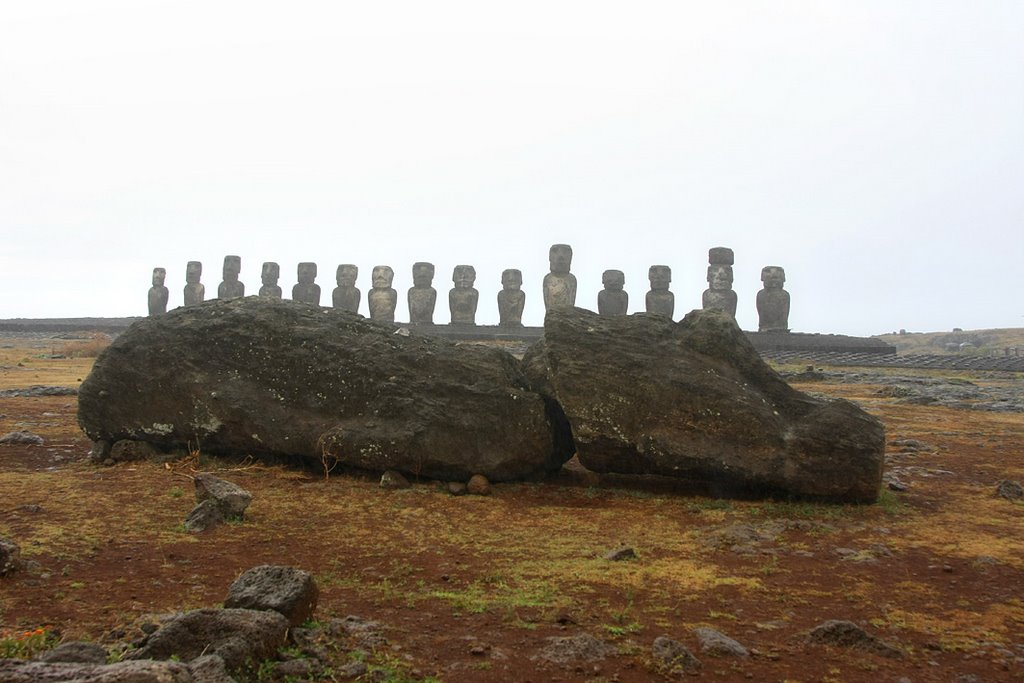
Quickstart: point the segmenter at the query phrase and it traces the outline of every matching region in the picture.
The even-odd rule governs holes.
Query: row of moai
[[[782,267],[766,265],[761,272],[762,287],[756,299],[760,331],[787,331],[791,296],[783,288],[786,276]],[[702,295],[702,308],[722,310],[735,317],[738,295],[732,290],[734,254],[728,247],[710,248],[707,272],[708,289]],[[545,309],[575,305],[577,282],[571,271],[572,251],[570,245],[556,244],[549,249],[550,272],[544,277],[542,289]],[[475,288],[476,272],[472,265],[457,265],[453,272],[453,287],[449,292],[450,321],[454,325],[475,325],[479,291]],[[410,324],[433,324],[437,293],[432,285],[436,266],[427,262],[417,262],[412,266],[413,286],[407,293]],[[371,319],[393,323],[399,294],[392,286],[395,271],[390,266],[373,267],[367,301]],[[500,327],[521,327],[526,295],[522,290],[522,272],[517,269],[505,269],[502,274],[502,289],[497,296]],[[649,270],[650,289],[645,298],[646,312],[673,318],[675,310],[675,296],[670,290],[671,268],[665,265],[652,265]],[[624,290],[625,278],[622,270],[605,270],[602,277],[603,288],[598,295],[598,312],[602,315],[626,315],[628,308],[628,293]],[[337,266],[336,276],[337,286],[331,295],[334,308],[357,312],[361,301],[361,292],[356,286],[359,270],[353,263]],[[317,264],[312,262],[298,263],[297,281],[292,290],[292,300],[320,305],[322,288],[315,283]],[[218,287],[218,299],[240,298],[245,295],[244,284],[239,281],[241,257],[231,255],[224,258],[223,280]],[[184,306],[200,304],[205,299],[205,287],[201,282],[202,264],[196,260],[187,264]],[[155,267],[149,297],[149,314],[166,313],[169,292],[164,284],[166,270]],[[262,269],[262,285],[258,296],[281,301],[283,294],[279,285],[280,267],[276,262],[264,262]]]

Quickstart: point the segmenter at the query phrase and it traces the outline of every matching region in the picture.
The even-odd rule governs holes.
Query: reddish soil
[[[497,681],[645,681],[669,678],[651,657],[651,642],[663,633],[684,643],[704,662],[699,677],[715,680],[880,681],[1024,680],[1024,505],[994,496],[999,479],[1024,480],[1024,416],[906,405],[876,396],[877,386],[819,383],[799,388],[852,398],[886,422],[888,440],[917,439],[926,447],[906,454],[891,446],[890,467],[909,488],[903,493],[886,492],[877,505],[849,506],[797,502],[717,499],[665,482],[598,477],[573,466],[551,481],[497,485],[490,497],[452,497],[429,481],[398,491],[381,490],[369,474],[335,472],[327,479],[315,471],[193,458],[168,466],[142,462],[103,467],[88,464],[89,443],[76,426],[74,397],[0,398],[0,434],[23,428],[44,436],[44,445],[0,445],[0,537],[15,540],[32,566],[0,580],[0,631],[51,626],[65,639],[88,639],[107,644],[137,637],[137,625],[149,615],[219,604],[235,576],[257,564],[288,564],[312,571],[321,587],[318,618],[353,615],[382,622],[389,644],[370,654],[392,680]],[[179,526],[194,503],[191,474],[210,470],[247,488],[255,498],[244,521],[195,535]],[[849,619],[904,652],[900,658],[804,642],[807,630],[828,619]],[[590,633],[616,649],[608,658],[558,665],[538,657],[550,637]],[[693,628],[710,625],[751,649],[749,658],[717,657],[701,653]],[[639,557],[621,563],[600,559],[603,552],[622,545],[632,546]],[[27,377],[12,365],[3,367],[0,389],[25,385]],[[755,544],[729,536],[760,531]]]

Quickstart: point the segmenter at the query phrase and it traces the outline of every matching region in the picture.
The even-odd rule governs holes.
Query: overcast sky
[[[357,263],[365,313],[372,266],[392,265],[402,321],[413,261],[436,263],[437,322],[448,322],[447,294],[455,264],[475,265],[480,296],[478,324],[497,323],[496,297],[503,268],[523,270],[527,325],[543,322],[541,284],[551,243],[572,244],[579,306],[595,309],[603,269],[624,270],[631,311],[643,310],[649,265],[671,266],[677,318],[700,304],[710,246],[734,248],[739,324],[756,330],[755,300],[762,265],[785,267],[795,331],[856,334],[1024,326],[1024,2],[1013,0],[679,2],[227,2],[61,1],[4,3],[0,9],[0,318],[144,315],[152,267],[166,267],[171,307],[181,305],[186,261],[202,260],[208,298],[216,295],[224,254],[240,254],[247,293],[257,293],[263,260],[281,263],[281,286],[290,293],[299,261],[317,261],[324,304],[329,304],[337,264]]]

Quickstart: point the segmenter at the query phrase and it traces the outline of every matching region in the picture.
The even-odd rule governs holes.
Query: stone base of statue
[[[768,331],[764,332],[744,332],[748,339],[759,352],[801,351],[865,354],[896,355],[896,347],[878,339],[829,334],[814,334],[783,331]]]

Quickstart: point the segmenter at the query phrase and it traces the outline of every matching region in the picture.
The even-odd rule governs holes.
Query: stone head
[[[415,262],[412,268],[412,273],[414,286],[426,288],[431,286],[435,273],[435,267],[432,263],[426,262]]]
[[[264,285],[276,285],[279,279],[280,273],[280,268],[278,263],[274,262],[264,262],[262,266],[261,278]]]
[[[709,249],[709,264],[714,265],[719,265],[730,266],[734,265],[734,253],[731,248],[723,247],[716,247]]]
[[[454,268],[453,275],[453,282],[456,288],[468,289],[473,287],[476,277],[475,268],[470,265],[459,265]]]
[[[153,269],[152,278],[152,285],[158,287],[164,285],[166,273],[166,269],[159,267]]]
[[[297,274],[298,282],[302,284],[313,284],[314,281],[317,275],[317,264],[314,262],[300,262],[297,267]]]
[[[668,290],[671,282],[671,267],[663,265],[652,265],[649,269],[649,278],[651,290],[661,291]]]
[[[609,269],[604,271],[602,277],[602,282],[605,289],[612,291],[621,291],[624,286],[624,273],[620,270]]]
[[[234,255],[229,255],[224,257],[223,270],[223,279],[228,281],[233,280],[237,280],[240,272],[241,264],[240,256]]]
[[[373,289],[386,289],[391,288],[395,271],[389,266],[379,265],[373,268],[371,277]]]
[[[761,279],[764,284],[765,289],[782,289],[785,282],[785,272],[782,267],[774,266],[765,266],[761,272]]]
[[[336,274],[336,279],[338,287],[354,287],[358,276],[358,267],[353,264],[341,264],[337,267]]]
[[[200,282],[202,271],[202,263],[198,261],[189,261],[186,270],[186,282],[190,284],[196,284]]]
[[[733,272],[731,266],[723,265],[709,265],[707,271],[707,280],[709,284],[709,289],[717,291],[730,290],[733,282]]]
[[[550,247],[549,256],[550,269],[552,273],[561,274],[568,274],[570,270],[572,258],[572,249],[570,245],[564,244],[555,244]]]
[[[522,285],[522,274],[520,269],[507,269],[502,272],[501,280],[504,289],[509,290],[519,290]]]

